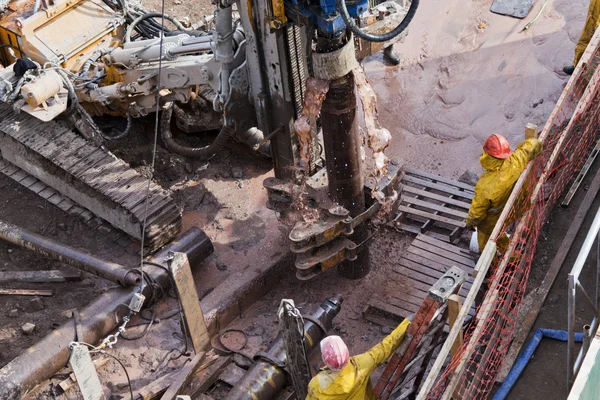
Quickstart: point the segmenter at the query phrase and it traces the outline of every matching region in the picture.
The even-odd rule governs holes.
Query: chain
[[[120,335],[126,331],[126,327],[131,317],[136,313],[130,312],[129,314],[123,317],[123,322],[115,334],[108,335],[102,342],[98,348],[102,349],[106,347],[111,348],[116,344]]]

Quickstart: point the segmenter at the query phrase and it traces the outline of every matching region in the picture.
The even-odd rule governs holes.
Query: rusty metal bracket
[[[355,228],[375,217],[382,208],[382,204],[374,200],[371,194],[375,192],[381,192],[387,196],[391,196],[400,190],[400,182],[403,174],[402,163],[392,162],[388,165],[388,174],[377,181],[371,177],[366,179],[364,189],[367,207],[365,211],[355,217],[351,217],[349,211],[335,203],[326,195],[327,181],[327,175],[322,170],[310,178],[303,187],[275,178],[267,178],[263,183],[268,193],[268,208],[280,212],[287,212],[294,201],[294,196],[300,196],[303,204],[314,209],[322,211],[321,217],[314,221],[296,223],[290,232],[291,250],[298,255],[295,263],[297,270],[297,277],[305,281],[347,260],[355,260],[361,249],[370,239],[358,244],[349,239],[354,233]],[[400,201],[400,195],[392,207],[392,212]]]
[[[296,277],[301,280],[307,280],[347,260],[355,260],[357,257],[357,250],[359,246],[349,239],[344,237],[340,237],[322,247],[316,249],[316,251],[309,251],[297,255],[295,264],[297,271]]]
[[[355,228],[372,218],[381,208],[380,202],[373,202],[374,203],[362,213],[355,217],[342,217],[341,213],[335,214],[336,210],[329,209],[329,215],[316,222],[309,224],[303,222],[296,225],[289,234],[289,238],[292,243],[292,251],[296,253],[303,253],[309,250],[323,245],[341,236],[349,236],[353,234]],[[365,187],[365,192],[371,192],[374,190],[381,191],[387,195],[391,195],[392,191],[396,191],[399,186],[400,167],[396,165],[391,164],[388,168],[388,176],[378,182],[377,187],[375,187],[374,179],[367,180]]]

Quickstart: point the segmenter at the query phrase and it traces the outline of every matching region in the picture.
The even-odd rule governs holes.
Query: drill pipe
[[[125,287],[138,286],[141,282],[141,273],[136,270],[130,270],[121,265],[97,258],[92,255],[87,254],[68,246],[28,231],[15,225],[0,220],[0,239],[4,240],[19,246],[33,251],[44,256],[72,266],[110,281],[115,282]]]
[[[365,211],[365,199],[361,157],[360,152],[361,144],[358,129],[356,114],[356,100],[354,80],[354,76],[352,72],[346,75],[330,82],[330,87],[322,106],[321,117],[329,191],[332,200],[347,209],[353,218]],[[338,271],[341,276],[348,279],[359,279],[367,275],[369,271],[369,255],[368,248],[364,245],[358,249],[357,259],[353,260],[347,260],[338,266]],[[343,46],[342,35],[338,37],[331,38],[319,37],[316,51],[323,52],[333,51]],[[355,232],[351,239],[358,245],[363,244],[368,238],[368,232],[364,223],[355,228]]]
[[[55,330],[0,369],[0,399],[7,400],[15,400],[20,399],[39,383],[49,378],[66,365],[69,359],[69,344],[75,340],[76,332],[75,321],[72,319]],[[93,344],[98,343],[117,327],[116,315],[120,321],[130,311],[122,304],[129,304],[133,294],[140,290],[137,288],[114,288],[102,294],[94,301],[79,312],[80,321],[77,329],[81,336],[76,340]],[[169,252],[181,252],[186,253],[192,266],[196,265],[212,253],[214,249],[210,240],[202,230],[194,227],[176,239],[149,260],[167,267],[165,260]],[[144,269],[166,292],[171,285],[171,279],[166,270],[145,264]],[[153,288],[147,284],[142,291],[147,300],[151,299]]]
[[[281,389],[286,385],[288,380],[285,369],[274,365],[270,362],[259,359],[247,372],[238,383],[228,394],[225,400],[253,400],[257,399],[266,400],[274,398]],[[325,300],[313,315],[311,319],[319,320],[326,330],[331,328],[333,318],[339,313],[343,299],[337,296],[332,298]],[[307,353],[311,351],[321,340],[326,334],[318,325],[305,319],[305,343]],[[279,337],[266,354],[267,358],[274,361],[277,365],[284,365],[286,361],[286,356],[283,338]]]

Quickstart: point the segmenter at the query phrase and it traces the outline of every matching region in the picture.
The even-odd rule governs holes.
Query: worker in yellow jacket
[[[350,358],[348,348],[339,336],[329,336],[322,340],[321,346],[322,359],[326,366],[310,381],[306,400],[376,400],[371,383],[370,375],[392,355],[401,344],[410,321],[406,318],[395,330],[380,343],[376,345],[367,352]]]
[[[588,44],[592,38],[596,30],[600,25],[600,0],[590,0],[590,3],[585,25],[582,33],[576,46],[575,53],[575,57],[572,65],[567,66],[563,68],[563,71],[569,75],[573,73],[575,68],[579,62]]]
[[[535,137],[528,138],[517,146],[514,152],[511,151],[510,146],[506,138],[498,134],[492,134],[484,144],[480,163],[485,170],[475,186],[475,194],[465,223],[470,227],[477,228],[477,235],[479,251],[482,251],[490,237],[515,184],[529,162],[540,154],[542,150],[542,143]],[[508,246],[508,237],[504,235],[497,240],[497,248],[500,253],[504,253]]]

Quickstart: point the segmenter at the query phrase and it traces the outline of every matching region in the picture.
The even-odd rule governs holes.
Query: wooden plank
[[[398,300],[415,305],[416,306],[420,306],[424,299],[424,297],[420,297],[401,291],[396,291],[391,293],[391,297]]]
[[[70,271],[51,270],[47,271],[6,271],[0,272],[0,282],[11,282],[15,281],[35,283],[54,282],[76,281],[82,279],[79,271]]]
[[[536,319],[555,280],[588,213],[600,189],[600,169],[598,169],[583,200],[576,213],[569,228],[560,245],[540,286],[526,296],[522,303],[519,314],[518,325],[518,329],[510,348],[499,373],[497,377],[497,381],[503,382],[515,361]]]
[[[451,329],[453,328],[456,322],[461,306],[461,297],[453,293],[448,300],[448,317],[450,328]],[[457,353],[464,343],[463,330],[460,326],[460,331],[458,336],[454,342],[451,349],[451,353],[452,357]]]
[[[423,241],[416,240],[411,243],[411,246],[417,247],[435,254],[451,260],[456,263],[470,267],[474,267],[475,263],[473,259],[468,257],[463,256],[447,250],[436,247],[430,244]]]
[[[164,394],[161,398],[161,400],[174,400],[178,394],[182,394],[181,392],[190,382],[196,369],[200,367],[202,362],[206,357],[207,353],[203,352],[198,352],[192,360],[184,365],[176,375],[173,380],[171,384]]]
[[[412,233],[416,235],[423,234],[429,237],[431,237],[444,242],[449,242],[450,238],[449,236],[433,231],[423,232],[421,228],[417,226],[403,223],[398,223],[398,221],[395,225],[398,229],[403,230],[407,232]]]
[[[449,268],[456,265],[457,263],[445,258],[421,249],[416,247],[411,244],[407,250],[409,252],[416,255],[429,260],[433,261],[442,265]]]
[[[435,279],[439,279],[444,273],[438,270],[428,267],[421,264],[408,259],[402,257],[397,263],[401,265],[414,271],[418,271],[422,273]]]
[[[406,175],[402,178],[402,182],[407,182],[411,183],[432,189],[434,189],[444,193],[453,194],[459,197],[470,200],[475,196],[472,192],[468,192],[457,189],[453,189],[445,185],[441,184],[434,183],[429,181]]]
[[[417,281],[432,285],[433,286],[444,274],[432,270],[428,268],[418,268],[422,266],[418,264],[409,260],[401,259],[399,262],[400,265],[396,265],[392,266],[392,270],[400,274],[411,278]],[[463,284],[463,288],[469,290],[471,283],[467,281]]]
[[[439,248],[441,248],[469,258],[473,260],[473,258],[469,250],[460,248],[449,243],[438,240],[432,237],[428,236],[424,234],[421,234],[416,237],[416,240],[422,241]]]
[[[429,276],[418,272],[412,269],[406,267],[402,265],[395,265],[394,265],[391,270],[403,276],[405,276],[411,279],[411,282],[419,282],[429,286],[430,287],[434,285],[442,276],[442,273],[436,277]],[[463,287],[464,293],[468,292],[471,287],[471,282],[464,282]],[[405,260],[403,263],[407,262]]]
[[[371,299],[368,303],[371,307],[375,308],[379,312],[386,314],[390,314],[397,317],[396,318],[400,321],[415,313],[419,308],[419,306],[415,306],[411,304],[407,303],[400,305],[393,305],[386,302],[381,301],[377,299]]]
[[[0,295],[15,295],[38,296],[52,296],[54,291],[50,290],[43,290],[21,289],[0,289]]]
[[[431,269],[439,271],[442,276],[449,268],[448,266],[423,258],[418,255],[409,252],[405,252],[402,257],[404,259]]]
[[[232,387],[236,385],[241,379],[245,375],[246,371],[235,364],[231,362],[219,376],[219,380],[226,383]]]
[[[192,274],[189,262],[186,253],[174,253],[174,257],[171,262],[170,267],[177,293],[179,297],[189,333],[194,350],[197,354],[201,352],[211,344],[206,325],[200,305],[199,299]]]
[[[138,394],[135,400],[158,400],[160,397],[167,389],[176,376],[179,371],[175,371],[164,375],[145,386],[138,390]]]
[[[388,313],[382,310],[375,306],[368,304],[365,308],[362,313],[363,319],[372,323],[382,326],[389,326],[389,327],[398,325],[404,318],[392,313]]]
[[[76,385],[77,380],[75,374],[71,373],[68,378],[59,383],[59,385],[64,392],[68,391],[71,388]],[[107,364],[110,359],[109,357],[104,357],[106,358],[97,358],[93,360],[93,364],[96,370],[100,369],[102,367]]]
[[[195,373],[191,383],[189,392],[193,399],[206,391],[217,382],[218,379],[223,370],[232,362],[232,356],[227,356],[225,357],[220,357],[216,359],[206,368],[201,368]]]
[[[406,287],[412,289],[417,292],[424,293],[423,298],[425,297],[432,285],[418,281],[412,280],[404,275],[396,271],[392,270],[393,274],[396,274],[404,279],[401,279],[406,282]],[[464,287],[460,290],[459,294],[464,297],[467,295],[468,291],[469,290]],[[399,279],[393,277],[393,275],[389,278],[394,279]]]
[[[407,192],[416,196],[425,197],[432,200],[435,200],[461,208],[467,211],[471,208],[471,203],[464,202],[456,199],[452,197],[448,197],[425,190],[414,187],[415,186],[403,185],[402,188],[402,192],[403,194]]]
[[[402,199],[402,203],[407,203],[412,205],[421,207],[436,211],[440,213],[454,216],[462,219],[466,219],[468,217],[468,213],[461,211],[455,210],[444,206],[440,204],[436,204],[411,197],[403,196]]]
[[[461,228],[466,228],[466,222],[461,220],[457,220],[437,215],[427,212],[408,207],[407,206],[399,205],[398,207],[398,211],[423,217],[433,220],[445,223],[449,225]]]
[[[400,274],[410,278],[412,280],[418,281],[428,285],[432,286],[439,280],[434,277],[424,274],[408,268],[402,265],[393,265],[392,268],[393,271]]]
[[[459,181],[444,177],[434,174],[419,170],[416,170],[405,166],[404,171],[409,174],[418,176],[425,177],[432,180],[450,185],[459,188],[472,192],[474,192],[474,186],[460,182]]]

